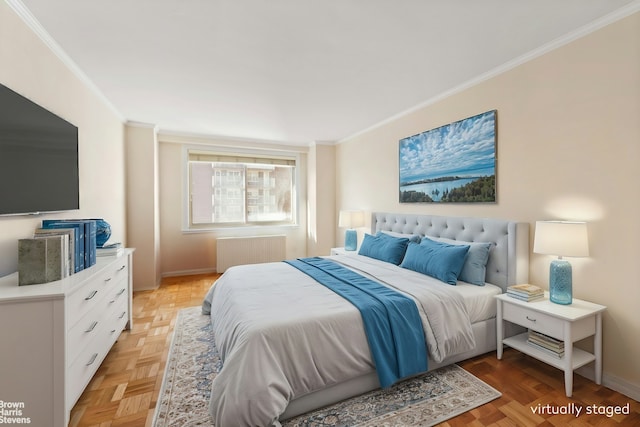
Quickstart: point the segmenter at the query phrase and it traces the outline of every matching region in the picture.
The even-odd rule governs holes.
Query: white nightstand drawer
[[[513,304],[504,304],[503,319],[537,331],[561,340],[565,339],[562,325],[563,324],[553,317],[549,315],[524,307],[521,305],[517,306]]]

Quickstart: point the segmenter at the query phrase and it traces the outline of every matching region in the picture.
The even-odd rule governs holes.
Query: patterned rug
[[[386,390],[377,390],[345,401],[283,422],[283,427],[358,426],[432,426],[497,398],[502,394],[456,365],[451,365],[400,383]],[[180,310],[177,318],[169,356],[154,419],[154,427],[213,426],[208,411],[211,382],[222,365],[213,341],[209,317],[201,314],[200,306]]]

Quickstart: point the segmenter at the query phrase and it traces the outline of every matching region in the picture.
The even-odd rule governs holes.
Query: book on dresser
[[[37,228],[34,232],[34,238],[39,238],[58,235],[63,236],[64,242],[64,250],[67,261],[65,277],[75,273],[75,230],[72,228],[53,228],[49,229],[41,228]]]
[[[115,243],[104,244],[103,246],[96,249],[96,253],[97,257],[106,256],[114,256],[121,255],[124,250],[121,243],[117,242]]]
[[[57,220],[42,220],[42,228],[64,228],[75,227],[78,237],[78,244],[80,248],[78,256],[78,261],[81,266],[77,271],[90,267],[96,263],[96,246],[97,226],[95,220],[85,219],[61,219]]]
[[[508,296],[515,298],[520,300],[529,302],[538,300],[544,298],[544,290],[537,286],[529,284],[520,284],[518,285],[513,285],[508,287],[506,292]]]
[[[42,224],[42,229],[73,229],[74,231],[73,241],[74,253],[74,272],[77,273],[85,268],[85,247],[84,228],[78,223],[74,223],[52,220],[45,220]]]

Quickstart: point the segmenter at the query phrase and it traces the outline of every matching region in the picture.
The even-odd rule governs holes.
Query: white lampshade
[[[533,253],[572,257],[584,257],[589,255],[588,243],[587,226],[586,222],[562,221],[536,221]]]
[[[340,211],[339,216],[339,227],[350,228],[350,229],[354,228],[363,227],[364,225],[364,211],[348,211]]]

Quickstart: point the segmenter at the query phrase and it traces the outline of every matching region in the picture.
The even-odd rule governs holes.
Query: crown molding
[[[99,89],[81,69],[66,53],[62,48],[50,35],[28,9],[20,0],[4,0],[8,5],[37,36],[62,63],[85,85],[124,123],[126,120],[122,114]]]
[[[193,133],[177,131],[164,130],[160,129],[158,132],[158,140],[162,143],[169,143],[199,145],[206,145],[225,146],[237,148],[239,147],[256,148],[268,148],[272,150],[290,152],[292,151],[304,153],[308,152],[309,144],[287,143],[288,142],[227,136]]]
[[[127,120],[125,123],[126,126],[133,127],[141,128],[152,129],[156,132],[158,132],[158,126],[152,123],[133,121]]]
[[[333,146],[337,145],[338,142],[336,141],[311,141],[313,142],[309,143],[309,146]]]

